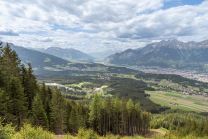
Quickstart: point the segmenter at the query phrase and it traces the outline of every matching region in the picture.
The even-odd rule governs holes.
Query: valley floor
[[[202,96],[189,96],[178,93],[177,94],[172,92],[156,91],[144,91],[152,96],[150,98],[153,102],[157,103],[161,105],[165,105],[170,107],[174,109],[178,108],[181,109],[196,111],[203,111],[208,112],[208,110],[207,97],[205,97],[203,99],[198,97],[204,97]],[[170,103],[174,103],[178,104],[177,106]],[[197,98],[199,99],[196,99]],[[207,101],[204,101],[205,100]]]

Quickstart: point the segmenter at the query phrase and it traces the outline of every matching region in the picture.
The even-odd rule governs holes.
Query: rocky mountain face
[[[43,49],[36,49],[36,50],[46,53],[62,58],[68,60],[80,61],[93,62],[94,58],[91,56],[78,50],[71,48],[64,49],[59,47],[49,47],[51,48]]]
[[[172,40],[164,41],[163,39],[163,41],[152,43],[142,48],[136,49],[135,50],[129,49],[123,52],[112,55],[107,58],[107,63],[118,64],[138,65],[155,66],[160,66],[164,67],[177,66],[180,64],[189,63],[204,63],[208,62],[208,40],[207,40],[200,42],[195,42],[193,41],[185,43],[177,40]]]

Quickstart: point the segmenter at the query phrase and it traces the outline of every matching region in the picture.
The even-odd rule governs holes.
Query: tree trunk
[[[104,129],[103,133],[105,136],[105,108],[104,111]]]
[[[124,132],[123,125],[123,101],[122,103],[122,137],[124,133],[123,132]]]

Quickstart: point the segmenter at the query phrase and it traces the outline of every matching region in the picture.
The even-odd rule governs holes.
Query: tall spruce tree
[[[63,134],[65,129],[66,129],[66,104],[67,104],[64,98],[61,93],[58,89],[57,87],[56,87],[52,97],[52,102],[51,100],[52,108],[52,113],[51,115],[53,119],[51,119],[53,123],[53,125],[52,129],[55,133],[59,134]]]
[[[9,113],[9,108],[13,107],[12,106],[12,100],[10,98],[8,93],[2,89],[0,87],[0,116],[3,120],[4,119],[3,123],[8,123],[12,122],[14,125],[16,122],[16,117],[11,113]]]
[[[24,92],[27,98],[28,104],[28,109],[30,115],[30,111],[32,110],[32,102],[34,98],[35,94],[37,91],[37,84],[35,74],[34,76],[33,71],[30,63],[28,63],[28,68],[26,68],[22,63],[21,68],[21,73],[22,81],[22,85],[24,89]]]
[[[6,84],[10,81],[11,77],[16,77],[20,78],[20,65],[21,61],[18,56],[16,52],[9,47],[8,42],[4,48],[3,47],[3,52],[2,56],[3,60],[2,59],[1,70],[3,75],[4,73],[4,78],[3,76],[4,82],[7,83],[3,86],[5,87],[9,84]]]
[[[132,121],[131,123],[132,120],[131,119],[132,113],[134,106],[133,102],[130,98],[129,101],[127,103],[128,117],[129,115],[128,124],[128,128],[129,130],[128,131],[129,135],[133,135],[131,128],[132,126],[131,127]]]
[[[27,100],[23,91],[23,89],[21,85],[21,83],[19,79],[20,78],[14,77],[12,77],[10,82],[9,83],[7,90],[9,93],[9,99],[10,99],[12,104],[9,108],[8,110],[9,110],[11,114],[15,115],[17,118],[17,122],[19,128],[21,126],[24,119],[27,115]]]
[[[49,126],[47,116],[43,107],[42,101],[38,93],[34,98],[33,102],[32,103],[32,110],[33,124],[37,126],[41,126],[47,129],[49,128]]]
[[[0,87],[1,89],[4,85],[3,75],[2,70],[3,58],[2,54],[4,53],[2,53],[3,49],[2,50],[3,46],[2,48],[1,44],[2,46],[2,42],[0,42],[0,43]]]
[[[121,103],[118,97],[119,96],[116,96],[115,105],[115,111],[116,115],[115,113],[116,119],[116,133],[114,134],[118,134],[120,132],[119,128],[120,130],[119,125],[120,113]]]
[[[94,97],[91,102],[90,105],[90,109],[89,107],[90,111],[90,114],[89,112],[90,117],[89,118],[91,122],[94,126],[95,131],[98,132],[98,128],[97,130],[98,126],[98,119],[99,121],[98,117],[100,112],[101,106],[101,102],[100,98],[96,92],[94,96]]]

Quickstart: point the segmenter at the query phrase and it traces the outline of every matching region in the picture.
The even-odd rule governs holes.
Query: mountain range
[[[41,48],[37,48],[33,49],[44,53],[45,53],[53,55],[61,58],[66,60],[75,61],[79,61],[92,62],[94,61],[94,57],[91,56],[78,50],[71,48],[66,48],[66,49],[58,47],[50,47],[46,49]]]
[[[72,62],[53,55],[34,50],[35,49],[28,49],[20,46],[16,46],[12,43],[8,43],[8,44],[12,50],[16,51],[17,54],[23,64],[27,65],[28,62],[30,62],[33,68],[35,74],[40,75],[67,75],[80,74],[84,74],[91,73],[89,74],[100,73],[104,73],[108,72],[113,73],[130,73],[135,72],[133,73],[138,73],[139,71],[126,68],[127,67],[119,67],[107,66],[102,64],[89,62]],[[3,42],[2,47],[6,46],[6,43]],[[56,48],[58,49],[57,51],[60,49]]]
[[[203,65],[207,63],[208,63],[208,40],[203,41],[201,42],[197,42],[191,41],[186,43],[176,40],[172,40],[164,41],[163,39],[163,41],[151,43],[142,48],[134,49],[136,50],[129,49],[120,53],[117,53],[108,57],[107,59],[107,63],[122,65],[138,65],[151,66],[170,67],[174,67],[178,68],[194,66],[199,65]]]

